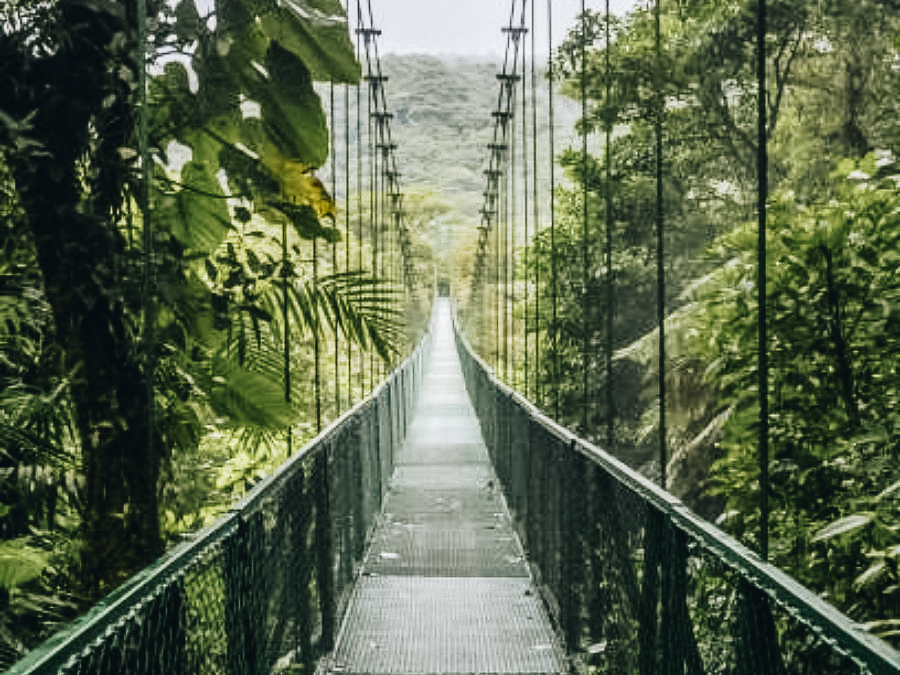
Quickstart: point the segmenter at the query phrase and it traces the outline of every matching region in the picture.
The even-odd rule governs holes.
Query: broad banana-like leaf
[[[210,131],[232,143],[240,142],[262,159],[270,147],[276,148],[283,160],[298,163],[307,171],[322,165],[328,157],[328,132],[326,116],[320,99],[313,87],[309,70],[296,55],[270,40],[257,24],[252,24],[217,42],[214,46],[205,46],[202,53],[194,59],[201,85],[198,97],[212,115],[208,124]],[[241,96],[260,105],[261,118],[250,117],[242,120],[238,109]]]
[[[342,236],[340,230],[323,226],[314,208],[307,204],[296,206],[292,203],[282,202],[276,205],[283,213],[287,214],[295,230],[300,237],[307,240],[322,238],[331,243],[341,242]]]
[[[197,251],[212,251],[220,245],[231,226],[231,220],[224,194],[209,164],[191,161],[182,168],[181,175],[182,188],[174,193],[157,195],[156,218],[170,229],[173,236],[187,248]]]
[[[251,90],[250,96],[260,104],[265,132],[285,157],[317,168],[327,160],[329,139],[326,116],[320,99],[313,87],[310,71],[297,56],[275,42],[268,46],[265,62],[267,77],[257,70],[257,86]]]
[[[227,146],[232,153],[242,156],[243,169],[231,161],[226,168],[230,175],[235,172],[251,175],[258,188],[265,183],[269,184],[269,200],[257,205],[257,213],[274,221],[289,212],[281,208],[285,204],[310,206],[319,218],[334,217],[336,213],[336,203],[323,184],[315,175],[311,166],[285,157],[269,139],[260,120],[251,118],[239,121],[229,117],[218,117],[208,123],[208,137],[215,138],[219,148]],[[271,208],[279,209],[280,214],[274,215],[269,214]]]
[[[323,184],[310,170],[301,163],[288,160],[281,156],[274,150],[265,154],[263,159],[265,166],[271,170],[281,180],[286,196],[296,199],[298,204],[307,204],[313,208],[318,218],[330,217],[336,218],[336,203]]]
[[[261,427],[282,427],[294,424],[300,421],[300,414],[284,400],[283,384],[266,375],[249,371],[221,358],[216,369],[224,381],[218,383],[211,393],[210,400],[217,413],[227,416],[237,426],[249,425]]]
[[[338,0],[241,0],[249,15],[256,16],[266,34],[303,61],[316,80],[353,84],[359,81],[361,71],[349,33],[345,10]]]
[[[328,156],[328,134],[327,121],[321,101],[313,87],[310,72],[297,56],[270,40],[255,24],[235,34],[233,42],[228,43],[225,61],[235,80],[233,84],[240,93],[259,104],[261,111],[261,130],[254,129],[254,118],[245,119],[245,143],[258,154],[262,154],[256,146],[265,138],[273,144],[283,156],[314,168],[322,165]],[[261,131],[263,136],[254,136]]]

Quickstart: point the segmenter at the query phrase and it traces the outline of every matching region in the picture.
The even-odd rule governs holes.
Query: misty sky
[[[509,23],[511,0],[371,0],[375,26],[383,31],[379,44],[382,53],[404,53],[495,55],[503,53],[507,39],[500,33],[500,27]],[[553,44],[559,44],[580,10],[582,0],[553,0]],[[547,0],[537,0],[536,35],[540,52],[547,53]],[[638,0],[610,0],[611,11],[620,15],[636,4]],[[606,0],[586,0],[586,7],[602,11]],[[351,6],[351,17],[355,17],[355,2]]]

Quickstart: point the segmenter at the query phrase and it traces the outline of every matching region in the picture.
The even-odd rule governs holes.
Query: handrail
[[[553,568],[552,556],[542,556],[531,518],[548,519],[542,511],[538,517],[527,506],[527,486],[521,484],[522,463],[530,462],[535,451],[543,461],[575,461],[580,476],[587,470],[576,458],[588,461],[621,491],[616,500],[643,505],[647,518],[628,533],[633,538],[642,538],[638,564],[646,566],[655,542],[646,538],[651,530],[666,537],[685,540],[681,547],[693,547],[693,553],[659,561],[664,578],[685,577],[688,557],[705,558],[738,576],[738,593],[751,608],[743,611],[756,622],[757,643],[735,647],[745,659],[759,659],[755,670],[747,666],[746,672],[785,673],[785,654],[751,653],[780,650],[771,611],[775,609],[782,624],[795,621],[807,627],[805,639],[823,645],[832,660],[848,659],[865,673],[900,674],[900,653],[775,567],[733,538],[698,516],[678,499],[604,451],[555,423],[525,398],[495,377],[492,370],[472,349],[454,316],[456,339],[465,379],[500,479],[513,510],[522,502],[526,507],[517,510],[518,526],[530,558],[545,558]],[[591,629],[582,625],[590,609],[566,597],[568,580],[544,588],[563,633],[569,626],[568,647],[577,651]],[[581,538],[582,543],[593,536],[582,524],[567,521],[616,507],[609,504],[582,504],[582,513],[566,512],[575,497],[566,497],[564,485],[556,498],[560,505],[561,541]],[[682,659],[689,673],[702,666],[690,652],[702,652],[702,647],[668,644],[661,638],[653,642],[655,650]],[[661,616],[656,614],[656,600],[650,617],[639,617],[639,623],[649,620],[661,635],[666,603],[688,605],[689,599],[656,597],[663,608]],[[642,597],[660,591],[647,588],[648,583],[658,583],[657,570],[643,570]],[[537,578],[559,577],[558,570],[542,569],[541,560],[535,560]],[[690,616],[687,607],[670,607],[669,621]],[[675,642],[696,642],[696,637],[677,630],[671,634]],[[589,638],[606,649],[610,635],[594,634]],[[554,454],[545,447],[554,443],[566,454]],[[528,426],[528,439],[516,438],[517,432]],[[535,434],[541,436],[541,448],[532,447]],[[552,500],[543,499],[542,508],[554,508]],[[644,665],[651,662],[638,654],[635,658]],[[681,673],[680,665],[670,666],[672,672]],[[536,425],[537,429],[523,423],[522,417]],[[833,672],[847,672],[845,663]],[[632,646],[640,651],[639,637]],[[578,551],[590,551],[585,543]]]
[[[402,442],[431,342],[430,329],[410,356],[364,399],[346,412],[257,485],[214,523],[195,533],[123,584],[72,624],[43,643],[8,670],[8,675],[29,675],[61,672],[120,673],[188,673],[189,654],[218,649],[229,674],[268,672],[276,661],[299,661],[309,666],[330,648],[358,564],[392,472],[394,449]],[[263,588],[296,594],[294,606],[282,614],[267,605],[271,598],[251,597]],[[187,644],[196,635],[225,637],[227,644]],[[192,589],[189,577],[202,578],[205,573],[213,582]],[[241,555],[255,551],[277,560],[245,560]],[[268,564],[277,567],[265,580],[257,577]],[[270,532],[278,526],[286,540],[280,543]],[[289,578],[291,574],[307,580],[305,586]],[[280,597],[279,604],[291,605],[291,597]],[[276,515],[287,523],[265,522]],[[384,412],[399,405],[398,415]],[[315,587],[318,598],[310,597],[310,587]],[[283,631],[278,645],[272,635]],[[224,609],[203,604],[224,603]],[[255,632],[256,644],[246,634]],[[283,645],[294,647],[283,654]]]

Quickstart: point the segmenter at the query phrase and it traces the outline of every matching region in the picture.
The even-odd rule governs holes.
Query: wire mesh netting
[[[500,383],[458,334],[458,348],[469,392],[480,420],[486,442],[535,577],[572,659],[601,673],[657,673],[851,674],[900,672],[900,655],[733,539],[696,516],[679,501],[621,463],[548,420],[519,395]]]
[[[300,668],[311,673],[317,660],[332,649],[337,629],[393,468],[395,444],[403,439],[431,340],[427,336],[409,359],[369,398],[355,407],[246,496],[229,513],[148,568],[93,609],[75,625],[52,639],[13,668],[11,673],[124,674],[219,674],[270,673]]]

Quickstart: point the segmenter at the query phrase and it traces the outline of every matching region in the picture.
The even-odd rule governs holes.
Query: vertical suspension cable
[[[551,385],[553,390],[554,419],[559,419],[559,410],[560,402],[558,381],[559,377],[559,361],[557,328],[558,316],[557,269],[555,237],[555,137],[553,99],[553,86],[554,82],[552,56],[553,45],[552,40],[552,0],[548,0],[547,4],[548,12],[548,84],[549,152],[550,184],[551,292],[552,320],[550,328],[551,353],[552,361]]]
[[[531,90],[532,112],[532,134],[533,214],[534,230],[536,239],[540,230],[539,207],[538,146],[538,136],[537,113],[538,108],[537,93],[536,44],[536,12],[537,0],[532,0],[531,9]],[[541,353],[540,346],[540,300],[541,294],[539,257],[535,255],[535,299],[534,322],[535,329],[534,350],[534,401],[540,403],[541,399],[540,374]]]
[[[505,246],[505,266],[504,303],[505,325],[504,346],[507,375],[506,380],[515,389],[514,322],[512,310],[512,305],[515,299],[515,279],[514,275],[515,257],[514,251],[515,245],[515,234],[517,210],[516,205],[517,196],[516,191],[516,128],[515,119],[513,115],[508,119],[509,131],[508,188],[508,223]],[[513,77],[516,77],[518,61],[517,55],[513,63]],[[510,83],[512,97],[514,84]],[[510,105],[513,110],[515,101]]]
[[[659,451],[660,473],[660,484],[665,490],[667,483],[667,461],[666,388],[665,281],[663,215],[663,149],[662,140],[664,104],[661,71],[662,60],[661,33],[660,0],[655,0],[655,54],[656,58],[654,82],[656,91],[655,102],[656,111],[655,122],[656,216],[656,250],[658,353]]]
[[[290,282],[290,277],[288,268],[287,219],[283,219],[282,226],[282,280],[283,284],[282,307],[283,335],[283,364],[284,396],[286,404],[291,405],[291,380],[290,357],[290,332],[288,287]],[[292,456],[292,429],[288,425],[287,432],[287,455]]]
[[[757,172],[758,229],[757,248],[758,337],[759,457],[760,509],[760,556],[764,561],[768,561],[769,547],[768,465],[769,461],[769,406],[768,397],[769,375],[767,324],[767,251],[766,244],[767,222],[768,166],[767,143],[768,130],[766,94],[767,90],[765,41],[767,29],[767,9],[766,0],[757,0],[757,83],[758,87]]]
[[[523,393],[527,399],[529,396],[529,370],[530,366],[529,349],[529,323],[530,313],[529,306],[530,298],[528,272],[529,222],[529,160],[528,149],[527,66],[527,43],[523,38],[522,51],[522,141],[523,173],[523,213],[524,227],[523,250],[523,289],[524,295],[523,340],[523,356],[524,384]],[[522,11],[522,23],[524,26],[527,0],[524,1]],[[532,20],[531,31],[533,40],[535,29]]]
[[[345,245],[344,268],[345,274],[349,274],[351,267],[351,246],[350,242],[351,232],[350,193],[351,180],[350,151],[350,85],[345,83],[344,90],[344,145],[345,153],[344,157],[345,173]],[[352,342],[348,337],[347,342],[347,400],[348,408],[353,406],[352,374],[353,370],[353,347]],[[348,24],[349,22],[349,9],[348,11]]]
[[[511,203],[510,226],[510,245],[508,261],[508,287],[510,294],[508,298],[510,351],[509,355],[510,385],[517,390],[516,333],[515,306],[517,301],[517,258],[516,254],[518,221],[518,201],[519,197],[516,180],[517,170],[517,145],[515,115],[510,116],[510,160],[509,164]],[[525,90],[524,76],[525,42],[525,15],[527,0],[523,0],[518,26],[510,25],[514,42],[512,90],[510,92],[510,109],[514,114],[517,104],[514,87],[521,80],[523,95]],[[522,54],[523,69],[521,77],[518,70],[520,49]],[[523,125],[526,119],[523,105],[522,113]],[[527,159],[523,151],[523,159]]]
[[[144,359],[144,384],[147,400],[146,420],[147,424],[147,453],[152,458],[155,452],[156,405],[154,340],[155,336],[154,325],[156,320],[153,298],[153,288],[155,283],[153,252],[153,226],[150,213],[150,183],[149,102],[147,98],[147,5],[146,0],[137,0],[137,52],[138,74],[138,104],[140,108],[140,114],[138,118],[138,152],[141,163],[141,178],[138,196],[138,208],[141,213],[141,243],[143,247],[143,281],[141,292],[144,309],[143,341]]]
[[[143,342],[145,393],[146,398],[147,452],[152,467],[156,466],[156,430],[157,422],[155,389],[156,351],[156,305],[154,295],[156,282],[152,219],[150,207],[151,174],[151,161],[149,143],[149,106],[147,86],[147,47],[148,37],[146,21],[147,17],[146,0],[137,0],[137,45],[139,114],[138,138],[141,175],[138,203],[142,222],[142,254],[143,270],[142,301],[144,309]],[[157,488],[154,477],[153,491]]]
[[[605,94],[605,255],[606,317],[605,333],[606,405],[606,442],[608,451],[612,451],[615,444],[615,406],[613,368],[614,327],[615,308],[613,263],[612,259],[613,243],[612,178],[611,136],[613,123],[611,111],[614,109],[611,100],[612,89],[610,17],[610,1],[606,0],[605,5],[605,67],[606,73]]]
[[[329,112],[330,118],[331,163],[331,191],[333,200],[337,201],[337,145],[334,80],[330,84],[330,108]],[[334,334],[334,349],[335,407],[335,419],[340,416],[341,409],[340,382],[340,339],[338,329],[335,325]],[[337,241],[333,239],[331,253],[332,273],[336,274],[339,271]]]
[[[379,93],[381,85],[381,72],[372,72],[371,63],[369,67],[371,91],[375,116],[375,132],[373,161],[374,165],[373,171],[375,180],[374,201],[373,256],[373,272],[383,283],[383,254],[381,250],[382,239],[383,213],[383,192],[385,164],[385,157],[379,163],[379,145],[384,143],[384,129],[385,119],[383,115],[387,111],[382,108],[379,99]],[[371,0],[367,0],[367,6],[369,18],[369,27],[373,29],[375,25]],[[378,368],[377,380],[381,380],[383,375],[383,362],[377,358]],[[384,302],[379,302],[380,309],[384,309]],[[373,33],[372,45],[377,47]],[[373,378],[372,386],[373,390],[376,382]],[[367,43],[367,59],[369,45]],[[373,359],[373,371],[375,363]]]
[[[508,216],[507,201],[508,196],[507,173],[503,171],[498,182],[499,210],[496,244],[496,288],[495,301],[496,323],[496,358],[498,375],[502,378],[502,348],[501,344],[504,312],[502,308],[503,259],[505,228],[506,220]],[[508,147],[504,151],[508,157]],[[507,135],[503,132],[503,139]]]
[[[582,433],[588,435],[589,407],[589,328],[588,313],[590,309],[588,295],[589,260],[588,243],[588,188],[587,165],[588,149],[587,126],[587,98],[586,87],[587,65],[587,17],[585,0],[581,0],[580,88],[581,116],[582,166],[582,287],[581,291],[582,329]]]
[[[498,185],[499,216],[497,220],[497,225],[495,239],[495,294],[494,303],[495,323],[494,358],[497,374],[501,375],[501,345],[500,347],[502,321],[501,302],[502,260],[502,242],[503,224],[505,220],[505,194],[503,177],[501,175]]]
[[[364,203],[363,199],[362,122],[361,110],[362,96],[362,80],[357,82],[356,91],[356,139],[357,161],[357,263],[356,268],[360,275],[363,271],[363,215]],[[360,393],[360,398],[364,398],[365,390],[365,351],[361,344],[359,350],[359,367],[358,378]],[[356,48],[357,58],[361,58],[361,2],[357,0],[357,31]]]
[[[510,152],[509,157],[508,179],[509,193],[508,197],[509,209],[509,223],[507,231],[507,248],[505,252],[506,261],[505,294],[506,329],[507,361],[507,380],[511,387],[515,388],[515,378],[514,336],[515,332],[512,305],[515,297],[514,262],[515,233],[517,212],[516,205],[517,196],[516,191],[516,126],[514,116],[509,119],[510,126],[509,141]],[[517,62],[517,58],[512,68],[515,74]]]
[[[376,228],[375,219],[376,213],[375,209],[376,173],[376,158],[374,148],[373,119],[373,96],[371,80],[367,89],[368,119],[368,132],[367,139],[368,143],[369,185],[369,230],[371,265],[373,278],[377,278],[375,235]],[[369,372],[369,391],[373,390],[375,381],[374,374],[374,352],[370,347],[368,360]],[[366,48],[368,54],[368,45],[369,35],[365,38],[367,42]],[[371,65],[368,71],[371,75]]]
[[[321,314],[317,304],[314,307],[313,335],[314,357],[314,388],[316,419],[316,434],[320,433],[322,428],[321,374],[320,353],[319,322]],[[312,237],[313,288],[318,287],[318,256],[317,237]]]

